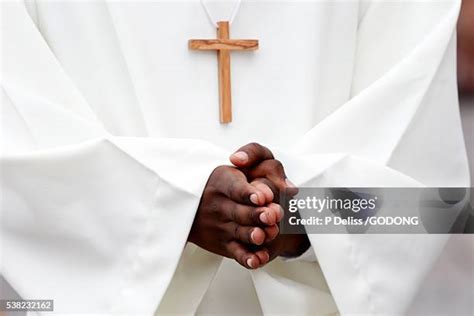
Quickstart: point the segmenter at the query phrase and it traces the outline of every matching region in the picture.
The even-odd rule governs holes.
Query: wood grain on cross
[[[232,121],[231,81],[230,66],[230,50],[243,51],[254,50],[258,49],[258,40],[229,39],[229,21],[222,21],[218,22],[217,39],[195,39],[189,40],[189,48],[195,50],[216,50],[218,55],[218,67],[219,89],[220,111],[220,123],[228,123]]]

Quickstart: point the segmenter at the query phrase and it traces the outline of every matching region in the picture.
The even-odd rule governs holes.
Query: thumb
[[[230,157],[231,163],[240,168],[249,168],[257,165],[263,161],[270,159],[274,159],[273,153],[267,148],[257,143],[250,143],[240,148],[234,153]]]

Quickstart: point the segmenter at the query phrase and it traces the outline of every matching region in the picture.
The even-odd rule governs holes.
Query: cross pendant
[[[243,51],[254,50],[258,49],[258,40],[229,39],[229,21],[222,21],[218,22],[217,35],[217,39],[193,39],[189,40],[189,48],[193,50],[216,50],[218,57],[218,68],[219,90],[220,114],[220,123],[228,123],[232,121],[231,79],[230,68],[230,51],[232,50]]]

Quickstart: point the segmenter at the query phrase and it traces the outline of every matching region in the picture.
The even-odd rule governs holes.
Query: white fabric
[[[218,124],[216,59],[213,53],[188,51],[187,39],[216,36],[197,0],[189,1],[119,2],[44,1],[30,2],[2,2],[2,78],[2,274],[24,298],[54,298],[56,311],[153,313],[160,303],[158,313],[231,312],[231,307],[205,294],[208,288],[215,289],[212,279],[225,280],[233,270],[219,268],[221,258],[190,246],[182,252],[204,184],[215,166],[225,163],[231,151],[250,141],[261,142],[274,150],[294,184],[309,186],[468,186],[467,164],[459,117],[454,70],[455,54],[454,30],[460,1],[363,1],[243,2],[231,30],[231,36],[260,39],[259,51],[232,53],[234,120],[231,125]],[[423,278],[433,265],[445,241],[445,236],[403,236],[309,235],[319,263],[274,261],[266,268],[251,273],[261,311],[267,314],[287,313],[312,315],[388,313],[397,315],[407,310]]]

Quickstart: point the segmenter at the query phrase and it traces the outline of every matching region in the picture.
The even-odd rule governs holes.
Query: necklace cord
[[[213,18],[211,13],[206,5],[205,6],[204,0],[200,0],[200,2],[205,11],[208,18],[212,25],[218,28],[218,24],[216,20]],[[243,1],[239,0],[235,5],[230,18],[229,20],[229,24],[232,24],[240,8],[241,2]]]

